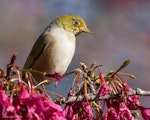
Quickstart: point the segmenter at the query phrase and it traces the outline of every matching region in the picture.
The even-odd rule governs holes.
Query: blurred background
[[[13,53],[18,52],[17,61],[17,65],[22,68],[27,57],[34,43],[39,36],[43,31],[48,24],[57,17],[62,15],[69,14],[75,14],[81,16],[86,21],[88,26],[94,34],[92,35],[87,34],[83,34],[79,35],[77,39],[77,43],[76,52],[73,60],[68,70],[69,71],[79,67],[79,63],[83,62],[90,66],[94,60],[98,64],[102,64],[101,72],[106,73],[112,70],[116,70],[126,59],[132,59],[131,64],[121,71],[133,74],[137,77],[135,80],[125,77],[125,81],[134,89],[138,87],[146,90],[150,90],[150,77],[149,79],[150,71],[150,1],[146,0],[142,1],[138,0],[75,0],[31,0],[14,0],[11,2],[8,0],[1,0],[0,3],[0,67],[6,70],[6,66],[10,61],[10,59]],[[57,89],[57,93],[65,93],[70,87],[72,80],[68,78],[62,81],[57,88],[53,87],[49,88],[50,90]],[[141,101],[144,106],[148,106],[150,102],[150,97],[142,97]]]

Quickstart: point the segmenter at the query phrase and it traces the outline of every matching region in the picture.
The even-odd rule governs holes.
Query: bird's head
[[[56,23],[58,27],[65,29],[65,30],[73,33],[77,36],[79,34],[83,32],[90,33],[92,32],[87,28],[87,26],[85,22],[81,17],[74,15],[65,15],[60,17],[59,17],[55,19],[52,23]]]

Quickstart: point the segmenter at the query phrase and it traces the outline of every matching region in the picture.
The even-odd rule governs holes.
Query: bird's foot
[[[56,81],[55,85],[57,86],[59,81],[66,76],[60,75],[59,73],[55,73],[53,74],[46,74],[46,78],[47,77],[55,78],[55,83]]]

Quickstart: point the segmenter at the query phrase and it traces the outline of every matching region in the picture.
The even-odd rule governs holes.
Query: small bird
[[[51,76],[52,77],[54,77],[56,75],[63,76],[67,69],[73,57],[75,52],[76,42],[76,36],[83,32],[90,33],[92,32],[87,28],[87,26],[85,22],[81,17],[74,15],[65,15],[60,17],[59,17],[54,20],[48,25],[44,31],[39,37],[35,43],[25,63],[24,68],[25,69],[31,69],[43,72],[45,72]],[[44,80],[45,79],[47,79],[47,77],[38,73],[34,72],[32,74],[36,82],[38,83]]]

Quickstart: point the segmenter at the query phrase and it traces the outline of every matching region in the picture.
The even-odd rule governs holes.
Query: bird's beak
[[[82,32],[91,33],[92,33],[91,30],[86,27],[80,27],[80,29]]]

